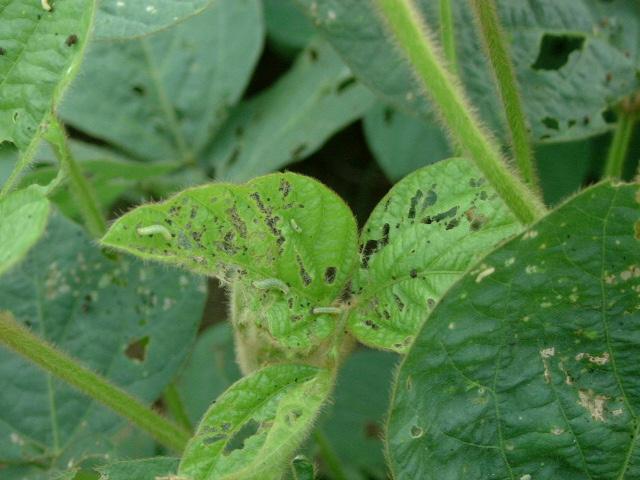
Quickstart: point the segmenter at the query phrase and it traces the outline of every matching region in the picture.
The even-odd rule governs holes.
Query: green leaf
[[[167,269],[147,265],[132,259],[111,259],[103,255],[79,227],[58,215],[52,218],[42,241],[33,248],[25,260],[0,279],[0,310],[8,310],[35,332],[149,404],[156,400],[182,364],[194,340],[205,302],[205,290],[201,279]],[[114,414],[66,385],[56,380],[4,348],[0,353],[0,382],[3,386],[0,402],[0,464],[33,465],[44,471],[54,467],[66,469],[70,460],[76,466],[88,455],[153,455],[153,443]]]
[[[446,138],[440,127],[432,120],[427,122],[396,110],[392,107],[379,103],[364,116],[364,130],[367,142],[371,149],[378,163],[389,179],[395,182],[417,169],[436,162],[451,156],[451,151]]]
[[[189,418],[194,424],[198,422],[213,400],[225,391],[228,386],[240,378],[241,374],[235,359],[233,332],[229,323],[223,322],[207,329],[198,338],[188,361],[178,377],[176,383]]]
[[[280,479],[283,472],[288,466],[288,459],[292,456],[306,436],[321,406],[329,395],[332,384],[330,372],[309,366],[284,364],[266,367],[232,385],[207,411],[195,435],[186,448],[178,470],[179,475],[200,480],[250,479],[261,480]]]
[[[163,30],[200,13],[218,0],[146,0],[142,2],[134,0],[102,0],[96,17],[95,37],[100,40],[124,39],[143,36]]]
[[[341,462],[348,471],[348,479],[383,479],[386,471],[382,441],[383,424],[389,403],[388,393],[393,377],[393,368],[398,359],[397,355],[387,352],[359,349],[347,358],[338,375],[335,390],[334,399],[326,415],[326,421],[322,422],[322,428]]]
[[[518,79],[524,95],[524,105],[535,141],[579,139],[611,129],[603,117],[603,112],[639,87],[635,76],[638,65],[627,47],[637,41],[637,32],[640,21],[640,6],[634,2],[617,1],[618,5],[627,3],[625,7],[587,0],[543,0],[532,5],[528,0],[508,0],[499,3],[503,26],[511,43],[511,52]],[[375,1],[363,5],[360,0],[299,0],[316,25],[352,68],[355,75],[389,102],[401,109],[431,118],[429,101],[421,91],[399,49],[392,43],[375,9]],[[475,31],[473,15],[466,0],[454,0],[453,4],[458,62],[461,77],[472,102],[483,117],[496,132],[505,131],[493,79],[484,55],[478,52],[480,41]],[[438,2],[420,2],[418,7],[434,31],[439,31]],[[637,46],[630,51],[637,55]]]
[[[313,25],[295,4],[294,0],[263,0],[266,26],[269,38],[280,48],[286,51],[293,51],[302,49],[307,46],[314,33]]]
[[[46,197],[37,189],[29,188],[14,192],[0,200],[0,275],[24,258],[27,253],[43,234],[48,220],[50,209],[50,204]]]
[[[148,459],[114,462],[97,468],[96,470],[101,474],[100,480],[159,480],[158,477],[169,478],[178,470],[179,459],[163,457],[157,457]]]
[[[473,163],[464,159],[454,158],[425,167],[408,176],[394,187],[373,211],[361,234],[361,265],[354,278],[353,285],[355,307],[349,317],[348,326],[357,339],[370,346],[402,352],[406,351],[421,324],[445,292],[474,263],[502,240],[518,232],[522,228],[510,211],[482,176]]]
[[[631,480],[639,477],[640,379],[637,366],[640,347],[640,280],[639,253],[640,191],[637,185],[612,185],[604,183],[584,191],[517,238],[485,257],[480,264],[451,289],[429,318],[400,369],[391,406],[387,438],[391,469],[395,478],[436,478],[444,480],[466,478],[525,479],[592,479]]]
[[[237,181],[243,181],[301,160],[317,150],[331,135],[362,116],[373,104],[373,96],[368,89],[355,80],[351,72],[329,45],[321,41],[314,41],[298,58],[293,68],[271,88],[257,97],[239,105],[213,144],[206,157],[208,162],[215,168],[217,177]]]
[[[151,160],[180,160],[193,163],[203,148],[226,119],[229,109],[241,96],[262,48],[263,28],[259,0],[217,0],[212,7],[172,28],[152,36],[116,43],[94,43],[74,87],[61,108],[62,115],[67,123],[97,138],[110,142],[135,156]]]
[[[336,325],[334,314],[312,311],[317,307],[330,307],[341,293],[357,262],[357,231],[353,215],[340,198],[320,183],[310,178],[290,173],[263,176],[243,185],[211,184],[189,189],[162,203],[143,206],[128,213],[115,222],[102,240],[103,245],[125,251],[146,259],[162,261],[182,266],[199,273],[215,276],[226,282],[236,283],[232,310],[242,313],[234,320],[241,329],[253,325],[264,331],[289,352],[297,350],[306,352],[331,335]]]
[[[0,78],[0,143],[7,141],[14,143],[22,152],[41,137],[41,128],[46,128],[45,121],[72,77],[80,62],[94,13],[95,2],[91,0],[67,0],[58,2],[49,12],[38,2],[27,0],[1,0],[0,5]]]

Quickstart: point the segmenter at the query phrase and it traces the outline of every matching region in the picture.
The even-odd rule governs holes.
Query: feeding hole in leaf
[[[350,77],[343,80],[337,85],[336,89],[336,93],[339,94],[343,93],[346,90],[356,84],[356,80],[355,77]]]
[[[416,425],[415,425],[411,427],[411,434],[412,438],[416,439],[422,437],[422,436],[424,433],[423,429],[420,427]]]
[[[143,96],[146,94],[146,90],[144,86],[140,85],[134,85],[132,88],[132,90],[135,94],[139,96]]]
[[[65,44],[70,47],[78,43],[78,38],[76,34],[70,34],[65,41]]]
[[[568,62],[569,56],[572,52],[577,51],[582,49],[585,41],[585,37],[581,35],[576,35],[564,34],[560,35],[552,34],[545,34],[542,38],[539,51],[538,56],[532,66],[533,70],[557,70],[563,67]]]
[[[559,123],[557,119],[550,117],[546,117],[541,120],[541,121],[545,127],[555,130],[559,130]]]
[[[337,271],[336,267],[330,266],[325,271],[324,275],[325,281],[326,283],[331,284],[335,281]]]
[[[146,358],[148,348],[149,340],[149,336],[145,336],[141,338],[131,342],[125,350],[125,355],[130,359],[137,362],[143,362]]]
[[[259,428],[260,424],[253,419],[251,419],[243,425],[231,438],[225,446],[223,453],[224,455],[228,455],[235,450],[242,449],[246,440],[256,434]]]

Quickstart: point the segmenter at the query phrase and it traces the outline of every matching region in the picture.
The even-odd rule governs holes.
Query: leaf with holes
[[[0,200],[0,275],[6,271],[21,260],[44,233],[50,210],[50,204],[46,197],[36,188],[29,188],[14,192]]]
[[[91,26],[95,5],[94,0],[70,0],[60,1],[47,11],[40,2],[29,0],[1,0],[0,5],[0,143],[7,141],[15,144],[21,152],[35,148],[46,125],[46,121],[78,67]]]
[[[488,255],[448,292],[417,337],[400,370],[391,407],[387,436],[389,455],[395,478],[436,478],[444,480],[466,478],[524,479],[603,479],[630,480],[640,477],[639,419],[640,393],[637,365],[640,348],[640,237],[634,227],[640,225],[640,190],[638,186],[601,184],[581,193],[515,239]]]
[[[449,287],[476,261],[499,242],[519,231],[521,226],[472,162],[465,159],[454,158],[425,167],[408,176],[396,185],[373,211],[361,234],[361,265],[354,278],[353,285],[355,307],[349,317],[349,329],[363,343],[375,347],[405,352],[423,321]]]
[[[160,204],[141,206],[118,219],[102,240],[103,245],[132,253],[144,259],[152,259],[183,266],[196,272],[214,276],[234,284],[233,309],[236,325],[239,330],[256,327],[267,334],[276,345],[285,348],[291,356],[297,351],[307,353],[332,334],[337,323],[333,305],[340,295],[357,262],[357,231],[353,215],[340,198],[320,183],[308,177],[286,173],[263,176],[243,185],[211,184],[187,190]]]
[[[380,166],[390,180],[396,182],[417,169],[444,159],[451,157],[451,150],[444,133],[440,127],[433,119],[428,122],[404,113],[381,103],[379,103],[364,116],[364,130],[367,142]]]
[[[100,474],[100,480],[172,480],[170,479],[180,480],[174,476],[179,464],[179,459],[163,457],[155,457],[146,459],[114,462],[98,467],[97,470]]]
[[[0,278],[0,310],[7,310],[36,333],[138,397],[150,403],[156,400],[182,364],[194,340],[205,302],[205,290],[201,279],[162,267],[154,267],[133,259],[112,259],[105,256],[79,227],[56,215],[51,218],[44,237],[30,252],[25,260]],[[56,380],[8,350],[0,349],[0,376],[3,380],[0,398],[0,464],[10,464],[15,470],[65,468],[70,460],[76,466],[89,454],[152,456],[154,444],[113,413],[60,381]]]
[[[96,18],[95,37],[100,40],[124,39],[148,35],[170,27],[200,13],[218,0],[147,0],[143,2],[134,0],[102,0]]]
[[[92,44],[82,71],[61,108],[61,115],[67,123],[97,138],[110,142],[133,155],[149,160],[180,160],[193,163],[227,117],[229,110],[241,96],[262,48],[263,28],[259,0],[217,0],[210,8],[173,27],[151,36],[115,44],[104,42]]]
[[[272,87],[257,97],[240,104],[205,155],[208,163],[215,168],[217,177],[229,180],[244,181],[261,174],[268,173],[291,163],[297,162],[316,151],[333,134],[359,118],[373,105],[374,97],[368,89],[355,80],[350,70],[326,42],[315,40],[299,56],[293,68]]]
[[[612,2],[596,2],[589,0],[540,0],[533,3],[527,0],[499,1],[501,19],[511,44],[512,56],[522,90],[525,109],[535,141],[563,141],[591,136],[612,128],[605,117],[609,107],[638,88],[636,60],[630,52],[637,56],[637,32],[640,27],[640,6],[635,2],[616,0]],[[359,0],[298,0],[306,9],[312,20],[353,69],[355,75],[398,108],[431,118],[429,102],[399,50],[390,40],[383,23],[377,15],[374,1],[364,4]],[[492,76],[484,55],[479,54],[480,41],[474,27],[474,20],[467,0],[453,0],[453,4],[458,61],[462,79],[473,103],[483,118],[498,132],[506,131]],[[439,31],[439,2],[421,1],[418,7],[435,33]]]
[[[223,480],[238,479],[273,480],[280,479],[284,470],[288,467],[287,460],[297,449],[311,428],[314,420],[330,392],[332,385],[332,378],[328,371],[301,365],[273,365],[258,371],[232,385],[207,411],[195,435],[187,446],[180,464],[178,475],[201,480]]]

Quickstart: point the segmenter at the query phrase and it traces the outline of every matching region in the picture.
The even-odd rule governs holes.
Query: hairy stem
[[[347,480],[347,476],[341,463],[331,444],[324,434],[319,428],[314,431],[313,437],[318,447],[320,456],[321,457],[330,473],[333,480]]]
[[[604,176],[610,178],[619,178],[623,175],[624,163],[628,152],[629,146],[638,116],[635,112],[630,112],[622,108],[619,112],[619,118],[609,150],[605,166]]]
[[[189,433],[146,406],[139,400],[111,383],[103,377],[83,366],[79,362],[38,337],[25,327],[16,321],[9,312],[0,312],[0,343],[87,395],[111,409],[145,431],[162,444],[173,450],[181,452],[189,439]]]
[[[172,417],[186,430],[193,431],[193,426],[188,416],[183,402],[175,383],[171,383],[167,387],[163,395],[163,399],[166,406]]]
[[[451,0],[440,0],[440,32],[441,40],[445,56],[448,62],[451,73],[457,76],[458,72],[454,24]]]
[[[545,214],[546,210],[541,202],[518,177],[512,174],[501,154],[499,146],[484,129],[466,100],[461,87],[446,68],[426,26],[412,0],[377,0],[380,12],[397,44],[406,57],[416,76],[439,110],[443,121],[451,136],[471,158],[519,220],[525,224],[531,223]]]
[[[68,144],[66,134],[62,125],[54,117],[45,138],[52,146],[60,164],[60,168],[66,169],[70,183],[71,190],[76,199],[76,203],[88,230],[94,237],[99,238],[106,232],[106,222],[99,205],[92,187],[83,174],[80,167],[71,154]]]
[[[534,156],[521,98],[514,68],[511,59],[507,39],[501,27],[495,0],[470,0],[483,40],[497,83],[498,89],[505,113],[510,134],[514,158],[524,182],[531,187],[538,190],[539,184],[534,162]]]

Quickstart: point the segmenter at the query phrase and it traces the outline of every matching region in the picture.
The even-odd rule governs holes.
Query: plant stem
[[[52,118],[50,126],[44,138],[51,144],[60,163],[60,168],[66,168],[69,177],[71,190],[76,198],[77,205],[88,230],[94,237],[99,238],[106,232],[106,222],[99,205],[92,187],[83,174],[80,167],[71,154],[64,129],[57,119]]]
[[[619,109],[619,118],[609,150],[605,166],[604,176],[610,178],[620,178],[623,173],[624,163],[628,152],[629,146],[637,119],[637,113]]]
[[[164,402],[167,408],[173,417],[179,424],[183,426],[185,430],[193,431],[193,427],[188,416],[179,392],[174,383],[172,381],[165,390],[163,397]]]
[[[315,441],[320,451],[320,455],[332,475],[333,480],[348,480],[346,474],[339,459],[325,435],[320,429],[315,429],[313,436]]]
[[[440,32],[441,40],[445,56],[448,62],[451,73],[458,76],[458,74],[454,22],[451,0],[440,0]]]
[[[501,26],[495,0],[470,0],[477,21],[484,41],[485,49],[488,55],[498,85],[498,89],[505,113],[510,134],[514,158],[524,182],[532,188],[539,191],[539,184],[534,163],[534,156],[521,98],[514,68],[512,63],[507,40]]]
[[[0,312],[0,343],[57,377],[73,386],[85,394],[108,407],[145,431],[162,444],[173,450],[181,452],[189,439],[189,433],[146,406],[142,402],[123,390],[113,385],[103,377],[83,366],[79,362],[38,337],[25,327],[16,321],[9,312]]]
[[[431,34],[411,0],[377,0],[380,11],[399,47],[406,56],[416,76],[439,109],[443,122],[448,128],[453,139],[457,142],[476,164],[483,174],[520,221],[525,224],[529,224],[544,215],[546,211],[542,203],[519,178],[511,173],[500,152],[499,147],[485,130],[466,101],[461,87],[446,68],[431,38]]]

